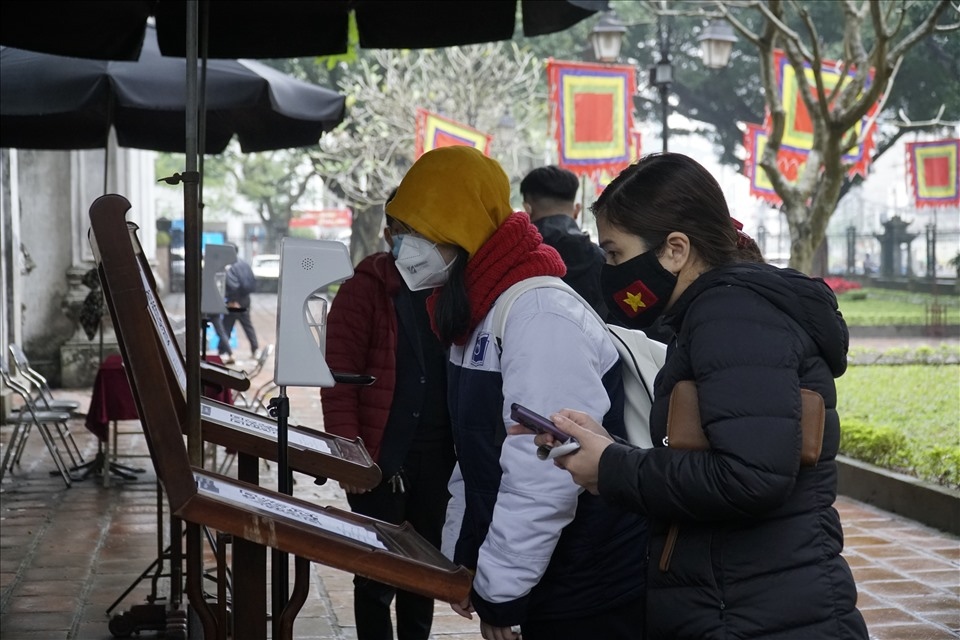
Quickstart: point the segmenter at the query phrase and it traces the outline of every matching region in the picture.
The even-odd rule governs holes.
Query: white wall
[[[6,274],[5,286],[16,287],[22,301],[22,344],[32,359],[49,371],[58,369],[60,347],[77,333],[78,327],[68,315],[68,306],[82,300],[90,290],[77,283],[77,276],[93,267],[93,257],[87,237],[89,208],[95,199],[104,193],[104,150],[73,151],[9,150],[17,165],[17,183],[9,187],[17,206],[12,207],[11,215],[19,214],[20,240],[32,266],[18,281],[12,274]],[[156,233],[153,191],[153,152],[116,148],[111,136],[106,191],[126,196],[133,204],[128,219],[141,227],[140,238],[148,257],[154,260]]]

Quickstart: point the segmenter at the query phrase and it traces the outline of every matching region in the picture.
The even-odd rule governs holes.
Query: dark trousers
[[[214,315],[209,319],[217,335],[218,341],[217,351],[219,355],[232,354],[232,349],[229,343],[230,337],[229,333],[225,332],[222,315]]]
[[[612,609],[590,616],[567,619],[530,621],[522,625],[522,640],[580,640],[591,638],[617,640],[642,640],[645,636],[645,596]]]
[[[409,453],[400,474],[403,484],[402,491],[397,480],[387,479],[374,489],[364,494],[347,494],[348,502],[354,512],[396,524],[408,521],[418,533],[434,546],[439,547],[449,494],[446,487],[453,465],[452,454],[416,451]],[[432,626],[434,600],[355,575],[354,582],[354,607],[358,640],[392,640],[394,636],[390,612],[391,603],[396,597],[397,640],[427,640]]]
[[[229,342],[229,337],[233,329],[235,322],[239,322],[250,344],[251,353],[257,351],[259,347],[257,336],[251,320],[248,309],[241,312],[233,312],[221,315],[223,333],[226,337],[226,341],[220,343],[226,345],[225,349],[221,346],[219,349],[220,353],[231,353]]]

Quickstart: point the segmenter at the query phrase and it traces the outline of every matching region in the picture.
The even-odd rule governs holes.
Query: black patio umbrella
[[[161,56],[154,27],[149,26],[137,62],[116,62],[54,55],[0,46],[0,145],[13,148],[62,149],[105,148],[111,126],[115,129],[119,146],[173,152],[184,152],[186,136],[185,113],[187,101],[184,58]],[[336,126],[344,116],[345,97],[336,92],[291,77],[253,60],[212,60],[207,63],[205,153],[220,153],[235,134],[244,152],[304,146],[316,143],[324,132]]]
[[[0,5],[0,44],[91,57],[133,59],[139,55],[138,36],[148,15],[156,16],[162,52],[166,55],[184,55],[189,62],[197,59],[201,46],[206,58],[233,57],[288,57],[342,53],[347,49],[351,10],[354,14],[361,48],[429,48],[480,43],[508,39],[513,36],[518,0],[283,0],[261,1],[239,0],[163,0],[85,1],[7,0]],[[186,302],[187,322],[187,422],[188,444],[191,460],[202,460],[199,412],[199,263],[200,235],[196,181],[191,181],[196,168],[196,122],[187,125],[184,201],[187,265]],[[532,36],[563,30],[609,5],[606,0],[520,0],[525,35]],[[197,80],[189,63],[187,69],[188,104]],[[277,577],[286,586],[285,573]],[[201,22],[199,7],[207,17]],[[201,45],[200,32],[206,34]]]
[[[209,58],[272,58],[325,55],[344,52],[347,48],[350,11],[354,13],[361,48],[433,48],[510,39],[514,33],[518,0],[257,0],[212,0],[205,5],[209,8]],[[186,0],[6,0],[1,4],[0,44],[51,53],[108,59],[137,59],[147,17],[155,14],[163,55],[185,56],[186,52]],[[535,36],[563,30],[607,6],[606,0],[520,0],[524,35]]]

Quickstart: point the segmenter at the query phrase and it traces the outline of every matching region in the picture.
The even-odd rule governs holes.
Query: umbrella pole
[[[109,154],[110,140],[108,135],[107,142],[104,149],[104,165],[103,188],[103,195],[107,195],[108,191]]]
[[[198,0],[188,0],[186,4],[186,79],[184,204],[185,236],[185,281],[187,398],[186,424],[188,452],[191,466],[203,468],[203,453],[200,414],[200,289],[201,229],[199,219],[199,174],[197,170],[197,112],[198,98],[197,65],[199,11]],[[204,598],[201,535],[199,525],[187,523],[187,590],[191,604],[201,621],[205,638],[218,638],[217,622]]]

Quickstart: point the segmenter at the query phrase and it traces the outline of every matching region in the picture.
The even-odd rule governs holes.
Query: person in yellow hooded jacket
[[[578,487],[567,474],[537,457],[533,434],[510,419],[511,403],[519,403],[544,415],[572,405],[624,437],[622,384],[618,354],[605,328],[590,309],[566,291],[548,287],[532,288],[516,298],[506,319],[501,345],[493,339],[492,321],[500,296],[514,284],[539,275],[561,279],[566,269],[557,251],[546,245],[526,214],[511,210],[509,180],[498,163],[472,148],[459,146],[434,149],[417,160],[386,207],[386,212],[409,230],[395,237],[398,270],[411,290],[434,289],[426,303],[434,332],[450,349],[448,368],[448,404],[458,461],[449,484],[451,496],[442,541],[443,553],[475,573],[470,599],[453,607],[460,615],[480,617],[482,635],[489,640],[516,639],[518,626],[525,640],[610,639],[642,638],[644,631],[646,520],[640,515],[611,507]]]

